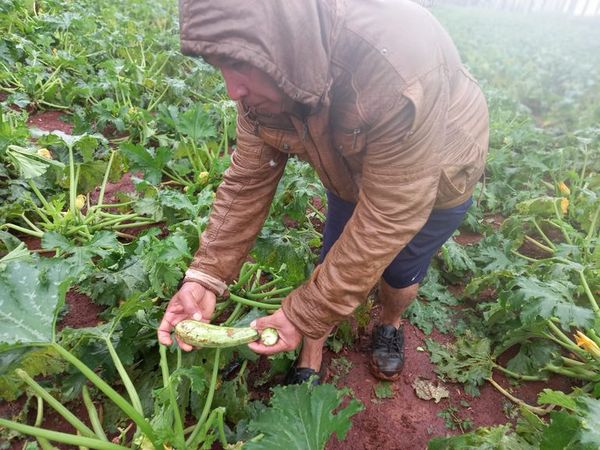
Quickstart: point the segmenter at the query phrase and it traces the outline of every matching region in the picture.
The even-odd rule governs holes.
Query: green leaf
[[[600,400],[589,398],[582,398],[581,400],[585,407],[585,412],[583,416],[581,436],[580,440],[582,444],[589,444],[591,448],[600,448]]]
[[[419,300],[414,300],[404,314],[412,324],[416,326],[427,335],[431,334],[434,328],[438,330],[442,333],[447,333],[450,329],[452,322],[452,312],[447,306],[439,304],[435,302],[423,302]]]
[[[38,348],[10,347],[4,351],[0,350],[0,398],[9,401],[15,400],[22,394],[25,382],[13,372],[17,368],[24,370],[32,377],[40,375],[45,376],[57,374],[62,372],[66,369],[68,365],[60,355],[50,347]]]
[[[518,291],[522,298],[516,299],[517,303],[516,307],[521,308],[520,318],[524,323],[534,322],[540,317],[546,319],[557,317],[565,327],[576,326],[580,328],[587,328],[593,323],[594,315],[591,309],[574,304],[572,300],[574,294],[568,281],[560,280],[541,281],[534,276],[517,278]]]
[[[555,217],[555,204],[560,212],[560,205],[561,197],[551,197],[545,196],[521,202],[516,205],[516,209],[522,214],[527,216],[544,217]]]
[[[79,169],[79,177],[77,181],[77,191],[80,193],[86,193],[91,191],[102,183],[108,164],[106,161],[98,160],[90,161],[78,165]]]
[[[375,396],[379,399],[394,398],[393,383],[386,381],[381,381],[373,386],[373,391]]]
[[[532,342],[527,342],[520,344],[519,353],[508,362],[506,368],[514,372],[526,375],[539,375],[540,370],[544,368],[547,363],[555,358],[555,354],[559,350],[558,345],[551,341],[537,339]],[[517,329],[511,338],[518,338],[518,332]]]
[[[249,417],[248,405],[250,400],[247,384],[243,379],[236,378],[232,380],[223,382],[219,390],[216,392],[212,407],[213,408],[222,406],[226,408],[226,413],[227,421],[233,423],[237,423],[241,420],[248,419]]]
[[[262,439],[247,443],[244,448],[251,450],[279,450],[283,449],[306,450],[322,450],[334,431],[339,439],[343,439],[351,425],[350,418],[355,414],[363,409],[362,403],[355,399],[351,399],[345,407],[340,407],[348,394],[348,390],[337,390],[333,385],[327,384],[314,386],[308,382],[301,385],[293,385],[274,388],[270,407],[248,425],[253,432],[265,434]]]
[[[574,439],[579,431],[580,423],[579,419],[564,412],[552,412],[550,416],[551,420],[549,426],[544,430],[541,443],[540,444],[540,450],[562,450],[566,448],[574,448],[569,445]]]
[[[490,353],[490,343],[489,339],[473,335],[467,332],[464,336],[460,336],[455,343],[444,345],[430,339],[425,340],[430,356],[432,362],[436,365],[435,372],[443,377],[452,381],[460,382],[465,384],[465,391],[472,395],[479,395],[478,387],[492,374],[492,361]]]
[[[132,170],[142,171],[147,181],[156,185],[162,180],[162,171],[171,157],[170,150],[160,147],[153,151],[144,148],[143,146],[130,143],[124,143],[119,148],[129,161]]]
[[[108,231],[100,231],[93,236],[88,242],[82,245],[81,244],[72,242],[62,235],[54,232],[45,232],[42,241],[42,248],[52,250],[57,249],[64,253],[73,255],[68,260],[73,262],[74,267],[80,268],[86,264],[91,263],[91,259],[94,257],[106,258],[113,253],[123,253],[123,246],[118,240],[115,233]]]
[[[190,382],[191,391],[195,393],[200,396],[204,396],[208,387],[209,375],[205,368],[202,366],[194,366],[189,368],[180,368],[175,370],[171,375],[174,380],[177,380],[183,377],[187,378]]]
[[[482,427],[470,433],[444,438],[434,438],[428,444],[427,450],[510,450],[514,449],[523,450],[535,450],[537,447],[530,444],[512,431],[510,425],[501,425],[494,427]]]
[[[12,261],[25,260],[31,260],[32,257],[31,254],[24,243],[20,243],[18,247],[15,248],[5,255],[0,258],[0,270],[7,264]]]
[[[442,247],[439,257],[443,260],[444,264],[449,272],[456,272],[459,274],[466,272],[474,272],[476,268],[475,264],[467,252],[467,249],[463,246],[459,244],[453,239],[449,239]]]
[[[208,140],[211,138],[216,136],[216,130],[214,126],[214,121],[203,108],[203,105],[198,104],[193,109],[189,110],[184,113],[179,115],[178,120],[176,124],[176,128],[179,133],[189,136],[192,140],[198,143]]]
[[[27,344],[52,342],[54,337],[54,325],[57,311],[64,303],[66,292],[71,282],[71,265],[65,261],[53,259],[41,259],[37,264],[19,261],[8,264],[0,274],[0,291],[2,295],[0,299],[0,342],[12,344],[20,343]]]
[[[57,161],[46,159],[37,155],[35,150],[13,145],[12,145],[7,148],[6,154],[7,158],[12,162],[19,172],[22,178],[27,179],[35,178],[44,174],[50,165],[61,167],[63,167],[63,164]]]
[[[576,400],[572,397],[560,391],[555,391],[547,388],[543,390],[543,392],[539,394],[538,399],[538,404],[550,404],[560,406],[569,410],[574,411],[577,407]]]

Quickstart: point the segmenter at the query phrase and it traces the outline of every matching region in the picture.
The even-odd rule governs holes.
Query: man
[[[249,348],[261,354],[292,350],[304,340],[297,363],[288,376],[288,383],[302,382],[320,370],[323,343],[333,326],[351,314],[378,282],[382,323],[374,329],[371,366],[376,377],[398,379],[403,362],[402,313],[414,298],[433,255],[458,226],[470,204],[472,191],[483,171],[488,139],[487,107],[480,88],[462,64],[450,37],[428,11],[410,1],[344,0],[180,0],[181,52],[201,57],[221,70],[230,97],[238,103],[237,146],[216,197],[207,227],[181,290],[170,301],[158,332],[160,342],[169,346],[172,326],[186,318],[209,321],[217,298],[237,275],[260,230],[288,157],[293,154],[312,164],[328,192],[328,210],[321,263],[306,282],[287,296],[280,310],[255,322],[256,329],[275,327],[281,339],[273,348],[254,342]],[[184,351],[192,348],[180,342]]]

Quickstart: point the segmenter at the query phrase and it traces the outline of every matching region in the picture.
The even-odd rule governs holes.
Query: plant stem
[[[254,301],[243,298],[231,293],[230,293],[229,297],[234,301],[248,306],[256,307],[261,309],[272,310],[276,310],[280,308],[280,305],[275,305],[264,303]]]
[[[503,388],[491,377],[486,379],[501,393],[516,404],[525,408],[538,415],[544,415],[548,413],[552,408],[547,409],[533,406],[528,404],[522,400],[514,396],[507,391]]]
[[[10,228],[25,234],[39,238],[43,237],[44,233],[36,232],[32,230],[27,229],[11,223],[6,223],[0,227],[1,228]]]
[[[309,208],[315,213],[321,222],[324,222],[326,218],[324,214],[319,210],[309,201],[308,204]]]
[[[124,398],[112,388],[93,371],[71,353],[56,342],[50,344],[60,355],[78,369],[95,385],[135,422],[136,424],[151,441],[156,444],[158,441],[154,431],[151,426],[139,412]]]
[[[572,359],[567,357],[561,356],[561,359],[565,366],[572,367],[580,367],[588,365],[584,362]]]
[[[597,318],[600,318],[600,309],[596,301],[588,283],[583,270],[578,271],[582,285],[590,303],[590,305],[595,314]]]
[[[595,212],[592,220],[590,226],[588,233],[585,239],[587,241],[589,241],[592,237],[594,233],[596,226],[597,221],[600,215],[600,207],[598,208],[597,208]]]
[[[524,255],[515,250],[511,250],[511,253],[523,259],[533,263],[538,263],[539,261],[538,259],[532,258]]]
[[[138,413],[143,416],[144,412],[137,391],[125,369],[109,337],[107,337],[104,339],[114,364],[129,395],[131,403]]]
[[[39,228],[26,217],[24,213],[20,215],[22,216],[21,217],[30,227],[30,228],[36,232],[43,233],[43,231]]]
[[[548,219],[546,222],[551,225],[560,230],[564,237],[567,242],[567,243],[571,244],[573,243],[571,238],[566,229],[560,224]]]
[[[160,364],[163,380],[163,385],[167,389],[175,423],[175,431],[176,435],[184,439],[184,432],[178,404],[170,377],[166,352],[166,347],[163,345],[159,345],[160,359]]]
[[[70,424],[83,435],[89,437],[95,437],[94,431],[90,429],[87,425],[80,420],[64,406],[36,382],[22,369],[16,369],[15,372],[19,378],[25,382],[35,393],[37,395],[42,398],[66,420]]]
[[[493,367],[510,376],[510,377],[526,381],[540,381],[545,379],[544,377],[531,375],[525,375],[517,373],[505,368],[499,364],[495,363],[492,363]]]
[[[21,433],[49,440],[77,446],[84,446],[95,449],[102,450],[130,450],[129,447],[126,447],[97,439],[48,430],[33,426],[26,425],[13,421],[0,418],[0,426],[15,430]]]
[[[108,182],[108,180],[112,165],[114,159],[115,151],[111,151],[109,159],[102,183],[97,201],[97,205],[102,205],[103,203],[105,192],[106,187]]]
[[[71,145],[68,145],[69,159],[69,207],[71,211],[75,214],[76,208],[75,202],[76,198],[76,193],[77,189],[75,181],[75,166],[73,153],[73,149]]]
[[[115,225],[114,225],[110,228],[113,230],[117,230],[129,228],[134,228],[142,226],[150,225],[158,223],[155,220],[151,219],[143,221],[139,220],[136,222],[126,223],[122,223]]]
[[[91,425],[94,430],[96,435],[102,440],[108,442],[108,439],[105,434],[103,429],[96,409],[90,397],[88,388],[85,384],[82,389],[82,394],[83,400],[87,410]]]
[[[580,348],[567,337],[551,320],[547,320],[547,325],[557,338],[560,344],[564,347],[576,354],[585,360],[586,358],[586,352]]]
[[[264,292],[264,290],[270,288],[280,282],[281,282],[282,278],[278,276],[274,276],[274,279],[266,283],[262,284],[257,287],[257,293]],[[255,291],[251,291],[249,292],[253,292]]]
[[[221,349],[217,348],[215,351],[214,359],[214,363],[209,390],[203,410],[199,419],[193,431],[186,441],[186,448],[197,448],[196,438],[209,414],[210,409],[216,388],[218,375],[220,352]]]
[[[223,448],[227,448],[228,444],[224,434],[223,423],[223,416],[225,409],[224,407],[219,407],[212,411],[206,422],[202,428],[202,430],[199,435],[198,442],[201,443],[205,441],[207,433],[213,425],[214,421],[217,420],[217,428],[219,433],[218,437]]]
[[[600,374],[587,370],[574,367],[566,368],[556,366],[552,364],[547,364],[545,367],[546,370],[565,376],[578,379],[589,381],[598,381],[600,377]]]
[[[220,441],[223,448],[227,448],[228,444],[224,431],[224,418],[225,408],[221,407],[216,409],[217,413],[217,421]]]
[[[525,239],[532,243],[533,244],[537,247],[549,253],[554,254],[554,250],[551,248],[546,246],[535,239],[527,235],[525,235]]]
[[[254,264],[250,264],[246,263],[242,267],[240,271],[240,275],[238,281],[229,288],[230,292],[244,285],[250,278],[258,269],[258,265]]]
[[[290,292],[295,288],[291,287],[286,287],[284,288],[276,289],[271,291],[258,293],[250,292],[246,294],[248,298],[254,300],[258,300],[268,298],[282,294],[286,294]]]
[[[532,220],[534,226],[538,232],[542,237],[547,244],[548,244],[548,248],[552,248],[552,253],[556,253],[556,248],[552,241],[551,241],[543,231],[535,219],[534,217]]]
[[[36,419],[34,425],[36,427],[40,427],[42,423],[43,419],[43,415],[44,407],[43,398],[40,396],[36,396],[37,400],[37,408]],[[42,450],[53,450],[54,448],[49,442],[48,440],[42,437],[37,437],[38,442]]]
[[[232,323],[236,321],[239,316],[244,305],[241,303],[236,303],[236,305],[233,311],[228,318],[224,323],[224,326],[231,326]]]

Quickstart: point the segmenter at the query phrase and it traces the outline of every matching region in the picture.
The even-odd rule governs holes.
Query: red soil
[[[443,399],[437,404],[432,400],[421,400],[415,394],[412,384],[416,378],[429,380],[435,384],[440,381],[436,377],[433,366],[426,351],[425,336],[420,330],[410,324],[405,324],[405,365],[401,379],[393,384],[394,398],[378,399],[373,392],[378,382],[369,372],[369,335],[362,335],[354,349],[344,350],[338,355],[329,355],[329,360],[344,357],[353,364],[350,371],[339,379],[337,386],[351,388],[355,396],[363,402],[365,409],[352,418],[353,425],[344,441],[338,441],[334,436],[327,446],[327,450],[393,450],[426,449],[428,441],[434,437],[461,433],[460,429],[449,430],[438,413],[449,407],[457,407],[456,417],[462,420],[469,419],[475,427],[503,424],[510,420],[504,410],[511,404],[503,395],[488,383],[480,388],[480,397],[472,397],[464,392],[460,384],[444,383],[450,394],[448,399]],[[547,387],[568,391],[570,386],[568,380],[556,378],[546,383],[532,381],[514,388],[502,374],[495,373],[494,380],[519,398],[535,406],[538,392]],[[441,342],[447,342],[452,338],[435,332],[429,337]]]
[[[414,326],[405,324],[405,367],[401,379],[393,384],[393,398],[378,399],[373,392],[378,382],[368,371],[369,345],[369,330],[361,334],[352,348],[344,349],[338,354],[326,351],[324,363],[328,369],[328,381],[336,380],[337,386],[350,388],[356,397],[364,403],[365,409],[352,418],[353,425],[344,441],[338,441],[334,436],[327,445],[327,450],[388,450],[425,449],[429,440],[436,436],[459,433],[460,430],[449,431],[438,413],[451,406],[457,408],[456,417],[461,420],[470,419],[474,427],[502,424],[510,420],[505,413],[505,406],[510,405],[507,399],[488,383],[481,388],[481,396],[473,398],[466,394],[461,385],[445,384],[451,395],[437,403],[418,399],[411,384],[417,378],[438,382],[424,342],[426,336]],[[59,324],[59,328],[96,326],[101,308],[85,296],[72,291],[67,296],[68,312]],[[504,376],[495,373],[495,380],[516,396],[531,404],[535,404],[538,392],[547,387],[564,390],[568,390],[570,386],[568,380],[556,378],[547,383],[531,382],[515,387],[510,385]],[[70,132],[73,128],[60,120],[60,112],[51,111],[37,114],[30,118],[29,123],[47,131],[58,130]],[[116,201],[118,192],[131,192],[132,188],[130,177],[126,175],[120,182],[108,187],[106,197],[108,202]],[[71,432],[75,431],[57,415],[48,409],[45,416],[44,426],[60,431]],[[23,404],[22,400],[15,402],[0,402],[0,417],[11,417],[19,411]],[[472,244],[479,239],[479,235],[462,233],[456,240],[463,245]],[[348,371],[334,369],[335,361],[344,358],[352,365]],[[87,417],[81,404],[67,405],[80,417]],[[441,342],[447,342],[452,338],[435,332],[430,337]],[[488,219],[492,226],[499,226],[501,218],[493,217]],[[263,393],[261,389],[254,393],[255,397],[264,398],[267,392],[266,386]],[[13,440],[10,449],[21,448],[24,443]],[[31,241],[31,247],[39,247],[39,243]],[[527,247],[527,253],[534,253],[533,249]],[[260,358],[260,364],[264,367],[264,358]],[[58,448],[73,448],[66,445]]]
[[[29,118],[26,124],[30,127],[35,127],[45,131],[53,131],[58,130],[68,134],[71,134],[73,127],[72,125],[65,122],[61,117],[65,113],[58,111],[44,111],[33,114]]]

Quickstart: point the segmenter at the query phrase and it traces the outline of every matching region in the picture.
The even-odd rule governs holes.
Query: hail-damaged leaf
[[[262,438],[250,441],[243,447],[249,450],[292,449],[315,450],[323,449],[330,436],[335,432],[339,440],[344,439],[351,425],[350,417],[363,409],[362,403],[355,399],[351,399],[342,407],[348,395],[349,390],[338,390],[333,385],[325,384],[315,386],[309,383],[273,388],[273,394],[270,407],[249,424],[249,428],[257,434],[263,434]]]
[[[38,262],[14,261],[8,264],[0,273],[0,330],[0,342],[10,344],[47,343],[52,341],[54,337],[54,327],[57,310],[64,304],[66,292],[71,281],[72,269],[71,264],[59,259],[48,259],[42,258]]]

